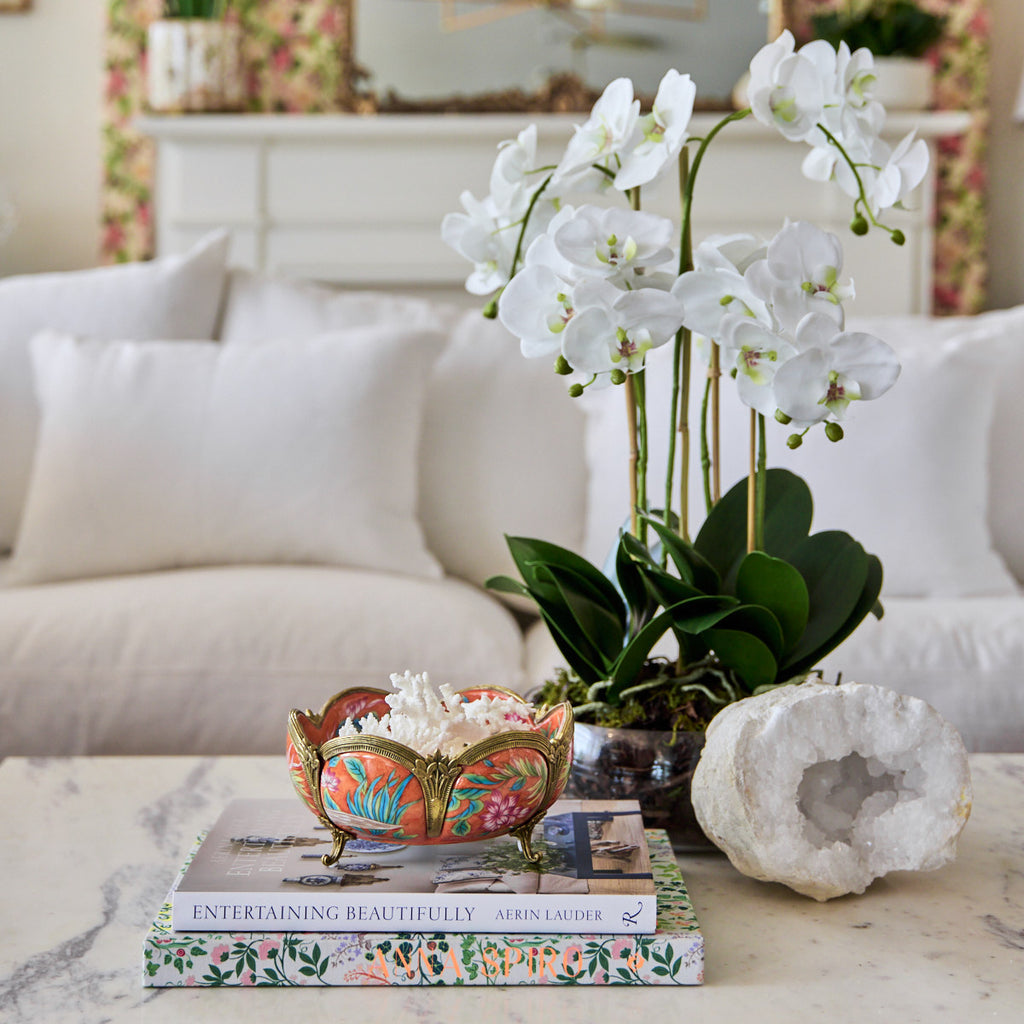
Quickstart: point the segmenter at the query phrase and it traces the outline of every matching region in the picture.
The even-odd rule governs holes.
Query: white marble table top
[[[721,854],[679,857],[706,940],[706,984],[700,988],[299,989],[146,989],[140,984],[143,936],[196,832],[210,824],[232,796],[286,796],[291,792],[283,758],[153,758],[7,759],[0,767],[0,1022],[43,1024],[119,1022],[372,1022],[438,1024],[555,1020],[562,1024],[629,1019],[723,1024],[827,1022],[1024,1022],[1024,755],[979,755],[971,758],[976,801],[955,863],[933,873],[892,875],[875,883],[866,894],[819,904],[779,887],[744,879]]]

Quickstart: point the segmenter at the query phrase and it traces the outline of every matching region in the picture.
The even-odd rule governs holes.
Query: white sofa
[[[0,497],[0,540],[14,549],[0,566],[0,754],[269,753],[281,751],[288,709],[319,706],[330,694],[352,685],[386,686],[389,673],[411,668],[458,687],[484,682],[526,690],[558,661],[550,642],[522,608],[512,609],[481,587],[487,576],[510,569],[502,533],[539,536],[600,557],[624,508],[615,390],[574,403],[548,365],[524,360],[501,326],[453,306],[384,294],[337,292],[224,270],[224,240],[211,239],[183,257],[136,267],[0,281],[1,474],[18,482]],[[882,622],[868,621],[825,666],[927,698],[959,727],[971,749],[1024,750],[1024,603],[1016,582],[1024,577],[1020,392],[1024,385],[1024,313],[1008,312],[965,321],[906,320],[875,326],[905,352],[905,402],[893,401],[885,420],[867,408],[842,445],[782,461],[811,481],[825,525],[845,526],[894,567]],[[422,336],[422,347],[399,349],[398,369],[378,372],[393,334]],[[103,341],[43,340],[28,344],[43,327]],[[286,346],[294,346],[306,377],[291,378]],[[366,509],[359,501],[390,482]],[[290,448],[282,430],[305,439]]]

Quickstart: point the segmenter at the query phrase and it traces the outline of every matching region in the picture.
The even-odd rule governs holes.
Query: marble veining
[[[737,874],[722,855],[680,857],[707,943],[707,982],[702,988],[689,990],[612,988],[238,990],[144,989],[141,983],[141,947],[146,928],[197,831],[209,825],[230,796],[291,796],[284,758],[135,758],[9,759],[0,765],[0,878],[0,1023],[71,1024],[244,1021],[248,1024],[286,1020],[388,1020],[390,1024],[474,1024],[481,1020],[518,1022],[554,1018],[562,1024],[581,1024],[639,1013],[721,1023],[896,1020],[902,1023],[1024,1020],[1024,755],[976,755],[971,760],[976,802],[956,862],[932,873],[896,873],[873,884],[864,895],[818,904],[777,885],[762,884]]]

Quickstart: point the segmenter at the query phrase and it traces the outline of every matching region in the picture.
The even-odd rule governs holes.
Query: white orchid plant
[[[553,358],[556,372],[570,378],[568,393],[577,399],[591,389],[619,385],[626,396],[631,508],[605,571],[564,548],[526,537],[507,538],[522,580],[496,576],[490,586],[532,598],[570,668],[556,684],[577,706],[577,713],[601,723],[700,727],[722,704],[805,675],[871,612],[880,615],[881,564],[845,532],[810,533],[812,502],[806,483],[786,470],[766,468],[767,421],[787,424],[789,448],[819,425],[833,442],[843,438],[842,422],[851,403],[874,400],[895,384],[900,368],[892,349],[877,337],[845,330],[844,305],[855,293],[842,274],[843,250],[837,237],[807,222],[787,222],[770,241],[742,234],[709,238],[694,248],[691,238],[694,191],[706,149],[729,124],[750,116],[809,149],[801,170],[810,179],[833,182],[852,198],[852,232],[883,230],[899,245],[905,238],[881,219],[921,182],[927,169],[928,147],[911,133],[893,149],[880,137],[886,112],[872,97],[874,78],[871,52],[815,41],[797,49],[789,31],[760,50],[750,64],[749,107],[727,115],[700,139],[689,135],[696,88],[690,77],[671,69],[661,81],[650,113],[642,114],[631,81],[619,78],[607,87],[555,166],[538,166],[535,125],[500,146],[486,199],[462,193],[463,212],[446,216],[443,239],[474,265],[466,284],[470,293],[493,297],[485,309],[519,339],[523,356]],[[647,353],[673,344],[665,497],[655,505],[647,492]],[[717,395],[721,375],[732,378],[751,418],[751,475],[723,496],[719,494]],[[692,538],[687,517],[691,435],[688,410],[694,334],[705,340],[710,363],[698,431],[707,519]],[[641,210],[641,189],[678,167],[682,212],[678,223]],[[654,645],[670,630],[678,642],[678,659],[651,658]]]

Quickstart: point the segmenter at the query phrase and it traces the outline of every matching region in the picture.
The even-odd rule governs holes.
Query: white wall
[[[106,0],[36,0],[30,14],[0,16],[0,179],[15,191],[21,220],[15,235],[0,250],[0,273],[81,267],[95,264],[98,246],[100,167],[99,123],[102,82],[102,37]],[[1018,0],[989,0],[993,23],[992,126],[989,173],[991,291],[990,306],[999,307],[1024,303],[1024,126],[1012,121],[1013,106],[1024,63],[1024,5]]]
[[[989,247],[990,275],[989,306],[999,308],[1024,303],[1024,123],[1014,122],[1013,115],[1018,87],[1024,74],[1024,4],[1019,0],[989,0],[992,19],[991,131],[989,161]]]
[[[77,268],[92,265],[97,261],[99,237],[101,70],[105,0],[34,0],[31,12],[0,15],[0,179],[13,195],[18,209],[19,226],[0,251],[0,273]]]

